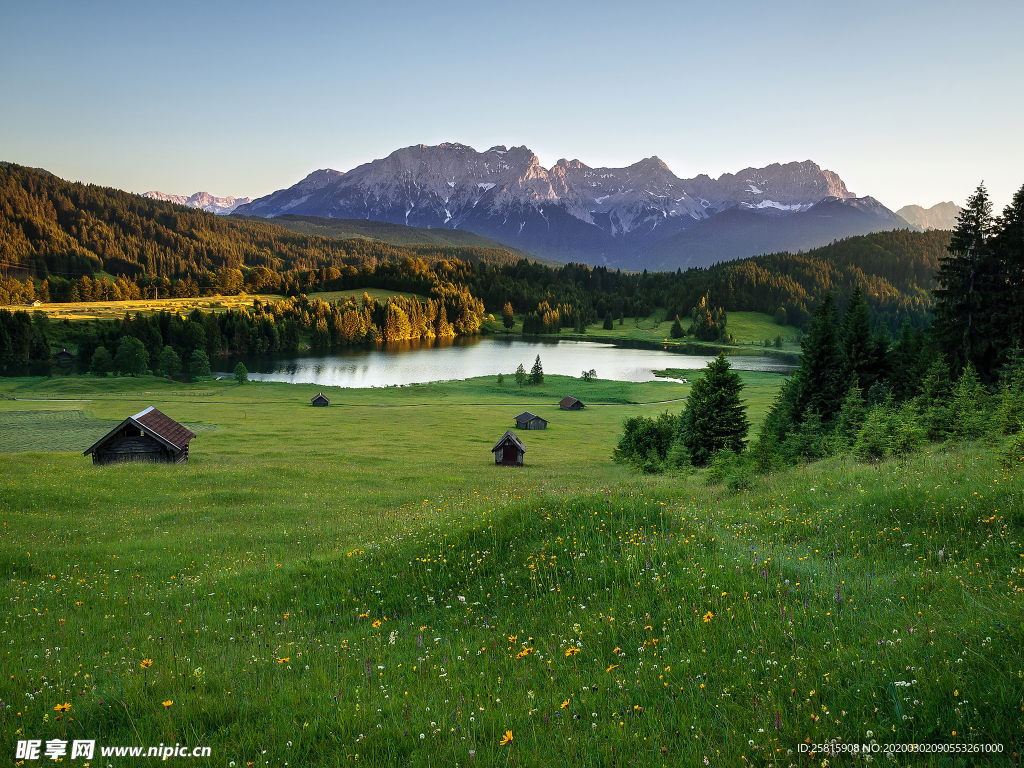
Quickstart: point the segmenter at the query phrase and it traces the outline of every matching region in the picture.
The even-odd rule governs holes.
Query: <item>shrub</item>
[[[763,431],[757,439],[749,448],[747,454],[752,469],[759,474],[768,474],[779,469],[783,464],[782,458],[773,437],[770,433]]]
[[[664,465],[669,450],[673,443],[677,427],[677,418],[668,412],[664,412],[655,419],[639,416],[627,418],[623,423],[623,434],[613,452],[612,457],[616,462],[629,464],[645,474],[656,474],[664,471]]]
[[[145,373],[148,368],[148,353],[142,341],[132,336],[124,336],[119,343],[115,359],[117,370],[120,374],[136,376]]]
[[[883,405],[875,408],[869,413],[864,425],[858,434],[853,449],[854,455],[862,461],[869,462],[883,459],[888,455],[890,444],[890,436],[892,431],[890,410]]]
[[[242,362],[239,362],[234,369],[233,376],[234,380],[240,384],[248,383],[248,371]]]
[[[798,424],[787,436],[782,447],[782,454],[788,461],[793,462],[816,460],[830,454],[832,445],[828,439],[829,435],[824,428],[820,415],[812,410],[807,416],[804,421]]]
[[[108,373],[112,371],[114,367],[114,361],[108,350],[104,347],[100,346],[95,351],[92,357],[90,365],[90,372],[99,377],[106,377]]]
[[[909,403],[904,403],[891,420],[890,449],[895,456],[905,456],[918,450],[924,441],[925,435],[913,406]]]
[[[734,452],[730,450],[723,449],[715,452],[710,458],[705,475],[705,483],[708,485],[715,485],[720,484],[725,480],[726,476],[734,472],[737,468],[739,461],[738,455]]]
[[[191,355],[189,368],[190,376],[194,378],[198,377],[211,376],[211,371],[210,364],[208,356],[206,352],[200,349],[195,349]]]
[[[968,363],[953,389],[950,407],[953,432],[957,438],[970,440],[980,437],[986,432],[988,426],[987,401],[987,394],[973,366]]]
[[[169,345],[165,345],[159,357],[159,371],[170,379],[179,373],[182,367],[181,360],[173,348]]]

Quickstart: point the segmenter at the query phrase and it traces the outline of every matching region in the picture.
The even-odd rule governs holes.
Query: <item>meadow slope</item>
[[[307,405],[319,387],[281,384],[169,383],[152,378],[99,380],[88,377],[1,380],[0,401],[0,504],[4,615],[0,726],[5,750],[18,739],[95,738],[102,744],[209,744],[214,765],[822,765],[823,754],[801,755],[799,745],[839,739],[844,743],[1002,744],[1002,753],[895,755],[898,765],[1017,764],[1024,733],[1024,512],[1021,468],[999,443],[932,450],[880,465],[834,459],[762,478],[742,493],[707,484],[704,473],[673,477],[639,477],[609,459],[623,417],[679,408],[689,389],[677,381],[630,384],[549,377],[543,388],[496,387],[492,379],[370,390],[323,390],[333,401],[327,410]],[[92,421],[95,432],[149,404],[201,428],[187,466],[139,465],[96,467],[78,452],[41,452],[58,426]],[[552,421],[547,431],[519,433],[528,447],[524,469],[495,468],[489,449],[525,407]],[[761,419],[782,378],[743,372],[754,422]],[[594,405],[579,413],[561,412],[552,404],[568,393]]]

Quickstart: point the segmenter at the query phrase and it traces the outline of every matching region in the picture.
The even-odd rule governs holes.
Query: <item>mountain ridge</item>
[[[769,221],[805,212],[826,199],[842,201],[858,200],[838,175],[809,160],[747,168],[715,179],[705,174],[683,180],[655,155],[622,168],[591,167],[578,160],[560,159],[547,169],[527,146],[496,145],[482,152],[460,143],[443,143],[435,146],[412,145],[343,172],[327,168],[314,171],[296,184],[236,208],[237,214],[271,218],[284,214],[387,222],[430,229],[459,228],[551,260],[644,269],[644,254],[660,243],[670,242],[690,228],[732,209],[746,210]],[[908,225],[874,200],[866,217],[844,213],[840,236],[819,225],[820,236],[808,242],[810,248],[840,237]],[[734,238],[733,249],[712,249],[717,257],[738,258],[755,254],[745,249],[750,238]],[[758,226],[786,230],[785,226],[757,221]],[[677,260],[681,264],[693,254],[680,253]],[[859,223],[851,233],[849,225],[855,218]],[[698,257],[706,261],[711,251]]]
[[[250,203],[253,199],[248,197],[236,198],[232,196],[222,197],[215,196],[205,191],[195,193],[190,196],[168,194],[157,191],[146,191],[141,197],[184,205],[220,215],[226,215],[233,212],[237,207]]]
[[[933,229],[952,230],[956,227],[961,209],[953,201],[939,203],[928,208],[917,205],[908,205],[899,209],[897,213],[911,224],[925,231]]]

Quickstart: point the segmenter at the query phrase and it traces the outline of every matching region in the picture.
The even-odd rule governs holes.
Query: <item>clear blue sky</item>
[[[482,150],[496,144],[528,145],[547,167],[561,157],[616,167],[656,154],[682,178],[704,172],[715,175],[753,165],[809,159],[837,172],[857,194],[871,194],[890,207],[963,200],[983,179],[1000,209],[1024,180],[1024,2],[1010,2],[706,2],[393,2],[287,3],[175,2],[116,3],[0,2],[0,159],[45,168],[63,177],[131,190],[259,196],[292,184],[316,168],[348,169],[406,145],[457,140]]]

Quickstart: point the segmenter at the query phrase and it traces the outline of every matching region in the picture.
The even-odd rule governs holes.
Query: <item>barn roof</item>
[[[571,396],[567,396],[559,402],[560,407],[565,408],[569,407],[575,404],[583,404],[576,398]]]
[[[87,455],[93,452],[109,438],[128,424],[133,424],[168,447],[178,451],[183,450],[196,435],[181,424],[171,419],[152,406],[150,406],[142,411],[129,417],[120,423],[86,450],[82,455]]]
[[[329,402],[329,398],[325,397],[322,393],[322,392],[311,398],[311,402],[315,402],[319,400],[323,400]]]
[[[514,443],[519,449],[521,451],[525,453],[526,449],[523,443],[519,439],[511,430],[507,430],[501,438],[492,449],[492,453],[496,451],[508,442]]]
[[[527,411],[520,414],[513,418],[518,422],[525,421],[529,421],[535,419],[539,419],[546,422],[546,420],[532,413]]]

